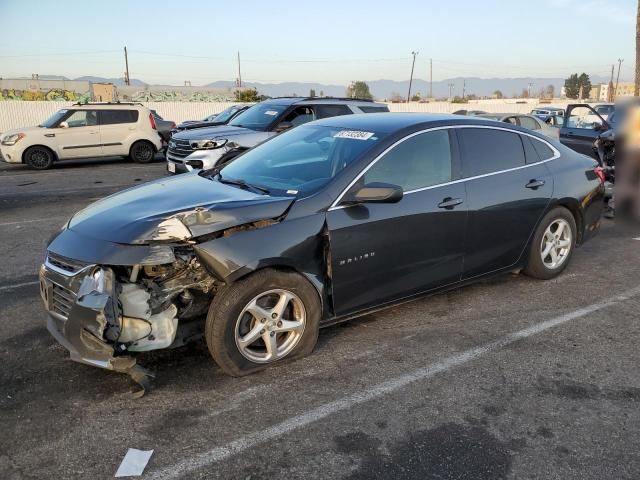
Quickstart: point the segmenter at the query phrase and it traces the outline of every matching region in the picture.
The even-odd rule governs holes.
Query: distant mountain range
[[[532,84],[532,94],[536,95],[542,89],[549,85],[553,85],[557,96],[564,84],[564,78],[525,77],[515,78],[498,78],[456,77],[433,82],[433,96],[437,98],[448,97],[450,92],[449,84],[453,85],[452,90],[453,95],[462,95],[463,86],[467,95],[490,96],[497,90],[510,97],[521,94],[522,90]],[[247,82],[243,86],[255,88],[262,94],[274,97],[295,95],[300,96],[308,96],[311,89],[315,90],[316,95],[333,96],[345,96],[346,85],[328,84],[304,82],[267,83]],[[405,97],[407,93],[409,81],[380,80],[366,81],[372,94],[379,99],[391,98],[395,94]],[[82,76],[73,80],[101,83],[110,82],[117,86],[124,86],[124,81],[120,78],[110,78],[91,76]],[[412,85],[412,93],[420,93],[422,97],[429,96],[429,85],[427,81],[422,79],[414,79]],[[147,87],[160,88],[170,90],[173,86],[167,85],[151,85],[139,79],[131,79],[131,85],[143,88]],[[203,88],[234,88],[235,82],[230,81],[216,81],[203,86]],[[592,84],[607,83],[610,79],[597,75],[591,77]],[[49,75],[40,75],[39,79],[72,80],[64,76]]]

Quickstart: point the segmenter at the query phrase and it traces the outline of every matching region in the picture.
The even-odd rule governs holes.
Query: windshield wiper
[[[245,189],[250,190],[256,191],[262,194],[269,194],[270,192],[269,190],[263,187],[258,186],[250,184],[243,180],[239,179],[223,178],[221,173],[219,171],[217,175],[219,182],[226,184],[235,185]]]

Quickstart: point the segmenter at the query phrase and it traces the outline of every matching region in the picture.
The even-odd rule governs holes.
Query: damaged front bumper
[[[71,275],[60,272],[60,268],[48,258],[40,270],[40,292],[47,311],[47,328],[57,341],[69,351],[72,360],[98,367],[126,373],[132,369],[136,363],[135,358],[128,356],[115,356],[114,345],[109,345],[102,337],[108,322],[115,326],[118,316],[116,295],[112,272],[98,268],[94,265],[82,267]],[[72,266],[69,261],[66,266]]]
[[[136,364],[136,359],[128,353],[169,347],[175,340],[178,322],[176,305],[170,304],[159,313],[152,315],[148,306],[149,294],[138,286],[131,284],[118,284],[112,269],[96,265],[82,265],[62,257],[55,257],[49,254],[40,270],[40,290],[47,312],[47,328],[54,338],[68,351],[72,360],[85,364],[127,374],[143,388],[134,395],[141,396],[148,389],[151,373]],[[134,313],[135,317],[126,315]]]

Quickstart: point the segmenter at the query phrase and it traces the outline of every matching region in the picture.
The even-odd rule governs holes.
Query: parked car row
[[[167,152],[167,170],[171,173],[181,173],[197,169],[210,169],[221,163],[229,161],[242,152],[288,129],[319,119],[351,114],[389,112],[387,105],[365,100],[324,97],[301,98],[297,97],[284,97],[263,101],[245,110],[231,119],[224,125],[184,130],[176,133],[172,136]]]
[[[226,127],[215,127],[191,140],[200,149],[204,140],[223,144],[207,146],[217,151],[242,138],[241,146],[254,146],[243,139],[251,132],[264,141],[219,167],[154,181],[105,198],[75,214],[50,241],[40,275],[41,296],[48,314],[47,328],[78,362],[125,373],[145,387],[148,373],[137,364],[138,353],[183,345],[204,336],[212,356],[225,373],[235,376],[247,375],[286,360],[311,354],[320,328],[425,294],[458,287],[496,274],[521,270],[535,279],[553,279],[566,268],[576,247],[589,239],[598,230],[603,202],[603,177],[597,162],[536,131],[479,117],[443,115],[373,113],[364,115],[329,114],[379,108],[376,103],[332,100],[276,99],[249,108]]]

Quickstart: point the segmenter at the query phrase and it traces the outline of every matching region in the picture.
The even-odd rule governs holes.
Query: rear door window
[[[344,105],[319,105],[315,107],[317,114],[317,118],[319,119],[351,114],[353,113],[348,106]]]
[[[452,158],[448,130],[438,130],[417,135],[402,142],[387,153],[364,174],[364,184],[376,182],[388,183],[402,187],[405,192],[452,181]]]
[[[389,110],[387,106],[358,106],[359,109],[364,113],[378,113],[389,112]]]
[[[502,130],[483,128],[463,128],[458,131],[464,158],[463,167],[463,177],[471,177],[510,169],[526,165],[523,145],[519,134]]]
[[[100,121],[101,125],[121,124],[132,123],[137,122],[138,118],[138,110],[99,110],[100,117]]]

